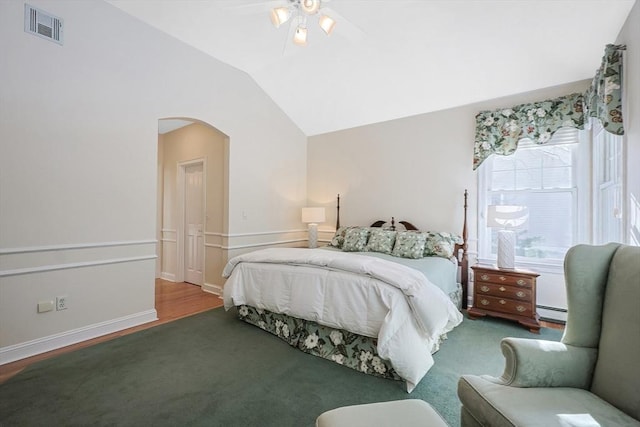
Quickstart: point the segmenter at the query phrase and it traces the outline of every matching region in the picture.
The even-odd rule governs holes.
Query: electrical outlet
[[[67,296],[59,296],[57,297],[56,298],[56,311],[65,310],[68,308],[68,300]]]

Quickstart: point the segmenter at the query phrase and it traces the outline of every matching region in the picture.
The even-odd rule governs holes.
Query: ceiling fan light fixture
[[[329,36],[332,32],[336,24],[335,20],[330,17],[326,15],[322,15],[319,19],[319,25],[324,32]]]
[[[305,14],[310,15],[317,13],[320,8],[320,5],[321,1],[319,0],[300,0],[299,4],[301,9]]]
[[[302,25],[298,25],[295,30],[293,41],[296,45],[302,46],[306,46],[307,42],[307,28]]]
[[[279,7],[271,10],[270,17],[273,24],[277,29],[279,26],[288,21],[291,15],[289,8],[283,7]]]

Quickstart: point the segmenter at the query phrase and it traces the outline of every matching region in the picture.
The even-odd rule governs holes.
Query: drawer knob
[[[521,297],[519,298],[524,298],[526,295],[526,293],[522,291],[518,291],[516,294],[516,296]]]
[[[507,277],[502,276],[501,277],[500,275],[499,280],[504,281],[508,280],[505,278]]]
[[[526,283],[527,282],[523,279],[518,279],[516,283],[519,285],[525,285]]]
[[[491,289],[488,286],[484,285],[482,286],[481,286],[480,290],[483,292],[487,292]]]
[[[502,292],[503,292],[507,289],[506,288],[502,286],[498,289]]]
[[[482,280],[489,280],[489,275],[485,274],[482,274],[481,277]]]
[[[517,306],[516,305],[516,310],[519,312],[523,312],[527,309],[523,306],[519,306],[521,305]]]
[[[485,306],[490,304],[490,302],[488,300],[484,299],[483,299],[480,301],[482,305],[486,305]]]
[[[506,301],[501,299],[500,301],[499,299],[499,303],[502,305],[506,304]]]

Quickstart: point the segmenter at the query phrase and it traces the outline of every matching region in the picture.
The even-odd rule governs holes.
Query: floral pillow
[[[427,235],[421,232],[403,231],[397,232],[395,244],[391,254],[394,256],[406,258],[422,258],[424,253]]]
[[[329,244],[329,246],[335,247],[337,248],[341,248],[344,242],[344,238],[346,231],[346,227],[339,227],[336,231],[332,239]]]
[[[396,238],[396,232],[389,230],[377,229],[373,228],[375,229],[371,229],[369,239],[365,250],[372,252],[378,252],[387,254],[391,254]]]
[[[451,258],[454,254],[456,244],[462,244],[463,240],[460,236],[446,232],[434,232],[428,231],[426,234],[427,238],[424,250],[424,256],[438,256],[447,258]]]
[[[360,252],[365,251],[369,234],[369,228],[352,227],[347,230],[345,234],[342,250],[346,252]]]

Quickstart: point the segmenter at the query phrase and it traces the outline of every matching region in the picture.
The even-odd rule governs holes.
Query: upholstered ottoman
[[[412,399],[349,406],[337,408],[323,413],[316,420],[316,427],[423,427],[427,426],[434,427],[447,427],[448,425],[440,415],[427,403],[421,400]]]

